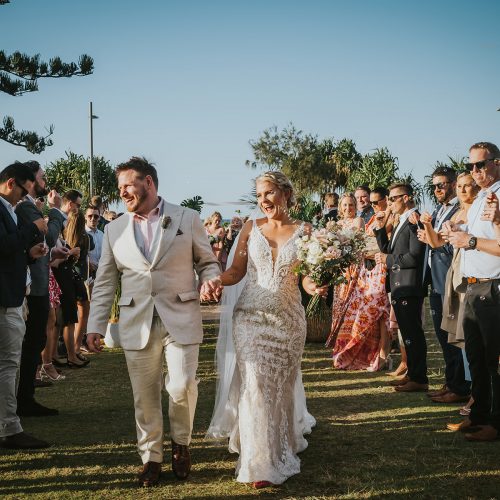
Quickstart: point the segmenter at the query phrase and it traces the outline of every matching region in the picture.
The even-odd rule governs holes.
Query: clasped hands
[[[206,302],[218,302],[220,298],[223,288],[222,282],[220,276],[216,277],[216,278],[203,282],[200,288],[200,297],[201,301]]]

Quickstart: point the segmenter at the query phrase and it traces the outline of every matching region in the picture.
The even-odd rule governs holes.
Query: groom
[[[214,290],[205,283],[220,274],[219,264],[212,252],[198,213],[192,210],[168,203],[158,196],[158,179],[156,169],[143,158],[134,157],[115,168],[120,196],[129,213],[106,225],[101,257],[92,296],[87,341],[90,351],[99,353],[118,283],[121,278],[120,318],[119,339],[124,351],[134,397],[138,450],[144,465],[139,475],[139,483],[144,486],[152,486],[158,483],[163,457],[163,422],[161,400],[163,359],[169,371],[164,382],[169,395],[169,415],[172,444],[172,469],[178,480],[187,478],[191,465],[189,447],[198,392],[196,375],[199,349],[203,333],[199,303],[200,295],[196,289],[195,270],[200,278],[202,298],[210,298]]]

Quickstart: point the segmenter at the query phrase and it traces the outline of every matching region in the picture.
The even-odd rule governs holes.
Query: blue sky
[[[500,1],[361,0],[255,1],[68,0],[15,0],[0,9],[1,48],[8,52],[16,50],[40,54],[45,60],[56,54],[69,61],[86,52],[95,59],[95,72],[90,77],[39,81],[40,92],[18,97],[0,95],[0,115],[14,116],[17,127],[43,132],[44,126],[55,124],[54,145],[36,158],[44,165],[64,155],[66,150],[89,155],[88,104],[91,99],[99,119],[94,122],[94,152],[116,164],[134,155],[143,155],[155,162],[159,171],[161,195],[175,204],[185,198],[200,194],[206,202],[221,203],[233,201],[248,193],[256,173],[243,164],[252,157],[248,142],[273,124],[282,128],[292,121],[297,128],[323,137],[352,138],[362,154],[384,145],[399,159],[400,169],[422,180],[437,160],[466,155],[469,145],[481,139],[500,143],[500,36]],[[1,163],[35,158],[22,149],[0,142]],[[228,218],[238,207],[227,203],[218,208]],[[204,216],[215,207],[207,206]]]

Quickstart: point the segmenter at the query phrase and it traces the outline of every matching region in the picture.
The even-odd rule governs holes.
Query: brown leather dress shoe
[[[399,386],[404,385],[410,381],[409,377],[405,375],[405,376],[391,381],[390,380],[389,385],[396,387],[394,386]]]
[[[452,392],[448,392],[440,396],[433,397],[430,399],[434,402],[443,403],[457,403],[466,402],[469,400],[469,396],[462,396]]]
[[[445,383],[439,390],[435,391],[431,391],[427,393],[427,396],[431,398],[436,397],[442,396],[447,393],[449,392],[449,390]]]
[[[150,487],[155,486],[158,484],[161,472],[161,464],[159,463],[150,461],[145,464],[142,469],[138,476],[138,481],[141,486],[146,487]]]
[[[485,442],[490,441],[494,441],[499,437],[499,433],[497,429],[490,425],[486,425],[482,426],[479,426],[479,430],[476,432],[466,433],[465,438],[469,441]]]
[[[178,444],[172,440],[172,468],[173,472],[177,479],[183,480],[187,478],[190,472],[191,468],[191,461],[190,454],[188,446]]]
[[[449,423],[446,425],[447,429],[456,432],[458,431],[463,432],[468,432],[473,430],[474,429],[479,429],[479,426],[475,425],[473,425],[469,417],[464,418],[460,423]]]
[[[394,387],[395,391],[400,392],[424,392],[428,390],[428,384],[421,384],[410,380],[405,384]]]

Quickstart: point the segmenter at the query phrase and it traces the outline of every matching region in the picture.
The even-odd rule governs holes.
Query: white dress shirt
[[[461,249],[461,270],[464,277],[487,278],[496,279],[500,278],[500,257],[496,256],[474,249]],[[483,221],[481,218],[485,205],[487,193],[494,192],[500,197],[500,181],[496,181],[493,185],[486,189],[481,190],[469,209],[467,216],[468,221],[464,228],[469,233],[478,238],[492,239],[496,239],[496,235],[491,221]]]

